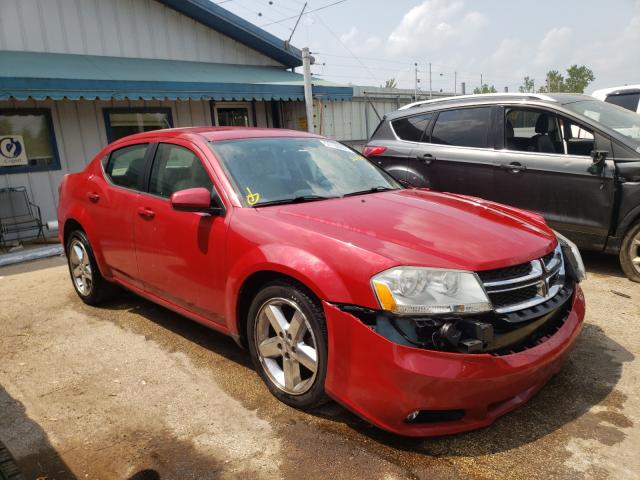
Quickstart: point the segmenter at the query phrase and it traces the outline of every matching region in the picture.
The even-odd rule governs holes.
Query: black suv
[[[623,270],[630,279],[640,282],[640,115],[585,95],[569,94],[487,94],[453,97],[410,104],[384,117],[362,152],[400,180],[414,186],[474,196],[537,212],[543,215],[550,225],[585,249],[619,254]]]

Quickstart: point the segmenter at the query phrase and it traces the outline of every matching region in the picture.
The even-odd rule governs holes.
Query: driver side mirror
[[[220,199],[214,189],[213,193],[205,188],[199,187],[177,191],[173,193],[170,199],[171,206],[175,210],[185,212],[194,212],[205,213],[214,216],[219,216],[224,215],[224,208]]]
[[[592,174],[597,175],[601,175],[604,169],[606,163],[606,159],[608,155],[609,151],[599,150],[591,150],[592,165],[587,170]]]

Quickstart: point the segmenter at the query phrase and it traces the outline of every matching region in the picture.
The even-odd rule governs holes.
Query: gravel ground
[[[55,258],[0,269],[0,439],[11,450],[28,479],[109,479],[306,478],[455,479],[640,478],[640,360],[640,336],[637,332],[640,316],[640,286],[624,279],[613,257],[590,255],[585,258],[590,275],[584,286],[588,308],[585,328],[565,367],[530,403],[483,430],[435,439],[404,439],[379,431],[333,403],[311,414],[294,410],[273,399],[251,368],[248,357],[232,340],[126,292],[116,301],[95,309],[84,305],[74,294],[63,259]]]

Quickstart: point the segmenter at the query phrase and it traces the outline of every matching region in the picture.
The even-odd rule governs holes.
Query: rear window
[[[113,151],[110,155],[106,170],[106,174],[114,184],[122,187],[134,189],[139,189],[140,185],[141,177],[143,173],[145,164],[145,155],[147,148],[147,144],[139,144],[126,147]]]
[[[415,142],[421,141],[424,133],[432,117],[431,113],[425,114],[398,119],[392,122],[393,129],[398,137],[403,140]]]
[[[637,111],[638,105],[640,98],[640,93],[628,93],[626,94],[610,95],[606,97],[605,101],[608,103],[614,104],[635,112]]]
[[[471,108],[441,111],[439,114],[432,132],[431,142],[438,144],[468,147],[485,148],[489,147],[489,133],[491,129],[491,107],[480,107],[478,108]]]

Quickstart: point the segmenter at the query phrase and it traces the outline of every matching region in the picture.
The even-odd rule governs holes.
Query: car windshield
[[[586,100],[572,103],[565,105],[568,109],[592,119],[620,133],[633,140],[636,146],[640,146],[640,115],[618,106],[607,103],[597,100]]]
[[[231,179],[245,206],[256,206],[279,203],[289,203],[318,200],[402,188],[394,179],[363,156],[336,141],[314,138],[279,137],[280,138],[252,138],[210,142],[210,146]]]

